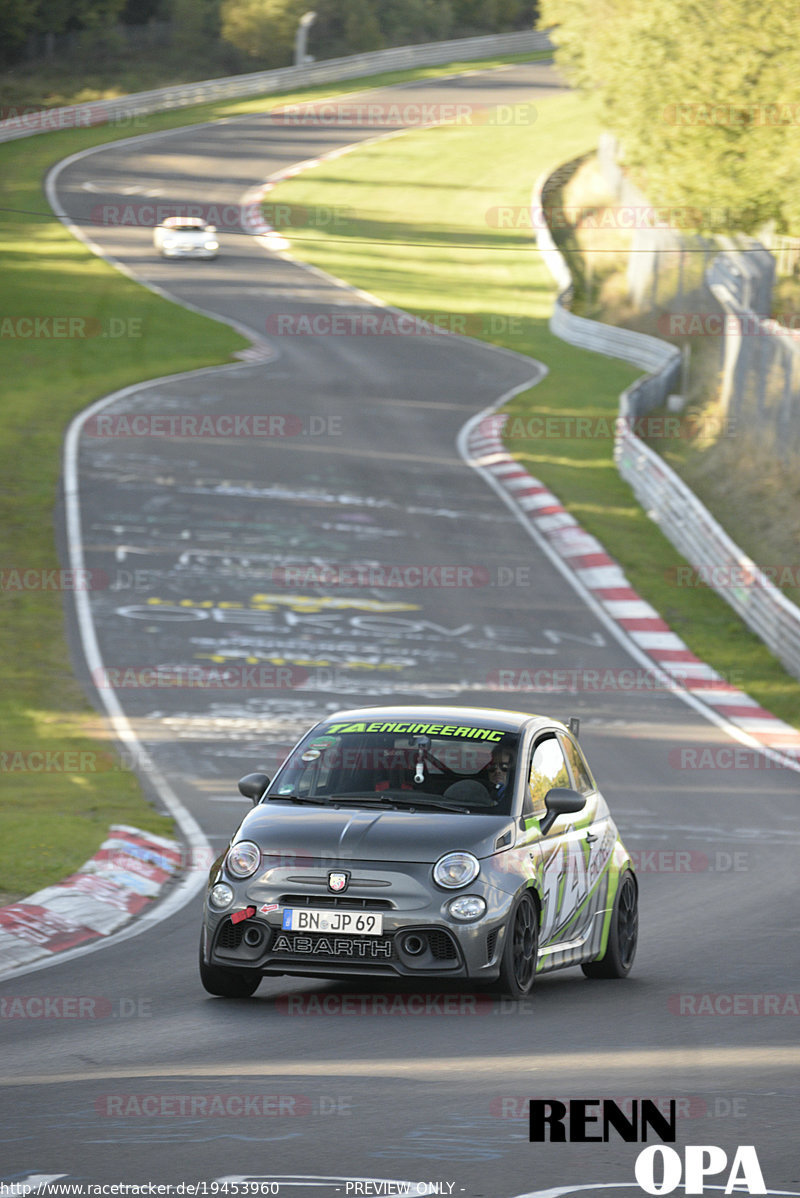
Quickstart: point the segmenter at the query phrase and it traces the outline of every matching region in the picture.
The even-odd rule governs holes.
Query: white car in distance
[[[200,217],[168,217],[155,228],[153,237],[156,250],[165,258],[176,258],[195,257],[210,259],[217,257],[219,247],[215,226],[208,224]]]

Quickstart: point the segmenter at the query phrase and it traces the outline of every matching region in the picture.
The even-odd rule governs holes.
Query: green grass
[[[547,323],[554,300],[554,286],[534,247],[530,228],[502,229],[490,227],[487,211],[504,204],[515,214],[529,201],[531,186],[539,174],[594,148],[600,130],[583,100],[572,94],[540,101],[535,126],[439,127],[368,146],[281,184],[269,197],[275,203],[329,207],[355,215],[332,235],[315,229],[287,230],[295,255],[412,313],[464,321],[471,334],[543,360],[550,369],[546,379],[509,403],[508,447],[531,472],[552,488],[567,508],[623,566],[631,582],[697,654],[779,716],[800,726],[800,687],[721,599],[708,589],[676,586],[674,569],[684,561],[645,514],[615,469],[611,435],[575,436],[576,424],[565,426],[565,436],[544,439],[528,435],[532,417],[589,418],[599,430],[612,429],[620,393],[639,372],[619,362],[569,347],[549,333]]]
[[[0,406],[0,568],[39,571],[59,566],[53,530],[64,432],[73,416],[97,398],[135,382],[225,362],[248,343],[228,327],[180,308],[134,284],[91,253],[52,217],[41,190],[47,169],[71,153],[126,136],[267,110],[273,105],[353,91],[361,87],[454,73],[474,64],[486,68],[532,57],[528,55],[458,63],[235,102],[220,102],[142,118],[126,124],[45,134],[0,146],[0,247],[3,257],[3,318],[72,317],[101,323],[121,319],[137,336],[18,339],[8,334],[16,326],[0,325],[4,393]],[[0,903],[29,893],[68,874],[95,852],[112,822],[130,823],[165,835],[173,825],[146,803],[134,774],[120,767],[100,718],[90,707],[72,672],[64,633],[63,596],[57,591],[30,589],[0,591]],[[33,768],[42,760],[26,754],[50,753],[48,770]]]

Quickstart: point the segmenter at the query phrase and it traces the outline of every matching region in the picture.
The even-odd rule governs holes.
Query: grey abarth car
[[[433,706],[429,707],[373,707],[338,712],[313,727],[290,753],[273,780],[258,772],[241,779],[239,789],[254,805],[210,871],[200,949],[200,978],[209,994],[228,997],[250,997],[263,976],[444,978],[497,984],[505,994],[519,998],[529,993],[537,973],[578,965],[588,977],[626,977],[636,950],[638,887],[633,866],[577,741],[577,720],[566,724],[540,715],[493,709]]]

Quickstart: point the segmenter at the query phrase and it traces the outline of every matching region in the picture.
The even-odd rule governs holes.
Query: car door
[[[537,739],[532,752],[529,767],[528,796],[533,813],[540,818],[545,814],[544,798],[552,787],[569,787],[580,790],[586,797],[586,806],[579,812],[558,817],[538,842],[540,857],[540,890],[543,906],[540,948],[543,958],[570,945],[581,945],[591,930],[593,913],[587,901],[591,887],[589,867],[599,798],[587,770],[584,779],[575,778],[568,764],[561,737],[554,731],[545,733]]]

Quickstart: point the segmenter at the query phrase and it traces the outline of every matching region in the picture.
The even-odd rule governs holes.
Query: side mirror
[[[542,821],[541,828],[542,833],[548,831],[558,816],[566,814],[576,813],[582,810],[586,803],[586,798],[575,790],[563,787],[554,787],[549,790],[545,797],[545,803],[547,810],[547,814]]]
[[[245,776],[238,781],[238,788],[243,797],[250,799],[254,806],[258,804],[266,791],[270,784],[270,779],[266,774],[260,773],[253,773]]]
[[[217,231],[217,227],[213,225],[208,225],[205,231],[208,233],[214,233]]]

